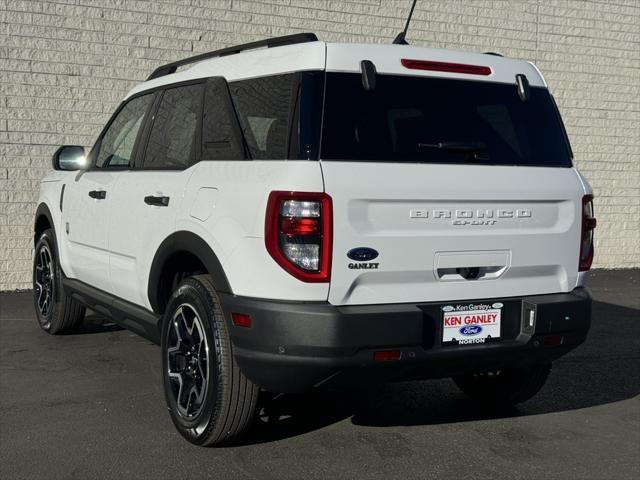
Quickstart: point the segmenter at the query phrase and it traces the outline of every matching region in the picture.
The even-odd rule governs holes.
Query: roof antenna
[[[414,10],[417,0],[413,0],[413,3],[403,31],[398,34],[395,38],[392,44],[408,45],[408,43],[405,39],[406,35]]]

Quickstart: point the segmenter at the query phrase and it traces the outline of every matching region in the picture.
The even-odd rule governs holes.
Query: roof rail
[[[147,80],[158,78],[170,74],[175,73],[178,67],[185,65],[195,63],[210,58],[219,57],[236,54],[245,51],[264,47],[268,48],[317,41],[318,39],[314,33],[299,33],[267,39],[221,49],[186,58],[161,66],[154,70]]]

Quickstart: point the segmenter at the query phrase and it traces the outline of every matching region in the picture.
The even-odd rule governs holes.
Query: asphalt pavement
[[[54,337],[43,333],[36,323],[30,293],[0,293],[0,479],[235,479],[431,479],[640,479],[640,270],[595,271],[588,280],[595,299],[592,329],[585,344],[556,362],[547,385],[534,399],[507,411],[486,411],[471,403],[448,379],[376,386],[348,392],[328,392],[263,399],[263,414],[244,446],[216,449],[191,446],[176,432],[167,413],[161,387],[159,348],[147,341],[89,314],[80,333]]]

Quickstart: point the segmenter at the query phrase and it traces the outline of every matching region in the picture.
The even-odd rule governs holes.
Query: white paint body
[[[257,298],[302,301],[328,301],[335,305],[374,304],[460,300],[568,292],[582,283],[584,275],[578,273],[582,196],[592,191],[584,179],[572,168],[517,167],[304,161],[220,161],[199,163],[184,171],[128,171],[52,172],[41,184],[40,202],[47,204],[54,218],[61,264],[65,274],[143,307],[151,308],[147,294],[150,266],[160,243],[175,231],[189,231],[203,238],[219,258],[234,294]],[[475,81],[513,83],[516,73],[526,74],[532,86],[547,86],[535,66],[527,62],[488,55],[397,45],[354,45],[315,42],[253,51],[202,61],[187,70],[146,82],[134,88],[129,95],[165,84],[212,76],[224,76],[228,81],[305,70],[359,72],[361,59],[373,60],[379,73],[469,79],[469,75],[404,69],[399,59],[408,58],[491,66],[492,75],[471,77]],[[264,226],[267,197],[272,190],[327,192],[333,199],[333,257],[330,283],[305,283],[285,272],[270,256],[265,248]],[[378,270],[350,270],[347,252],[354,247],[371,247],[379,251]],[[485,276],[472,282],[455,274],[456,267],[480,267]],[[145,195],[170,195],[169,208],[152,207],[142,202]],[[103,188],[109,192],[104,202],[88,198],[87,191]],[[459,220],[496,219],[492,225],[453,224]],[[63,213],[59,207],[61,185],[66,185]]]
[[[326,190],[333,198],[335,228],[332,277],[329,301],[336,305],[416,302],[508,297],[570,291],[578,285],[578,263],[583,187],[574,169],[564,168],[445,165],[324,162],[322,166]],[[380,252],[378,270],[353,270],[348,268],[347,250],[360,246],[373,248]],[[478,267],[486,269],[486,275],[476,280],[467,280],[455,273],[455,268]],[[427,213],[427,218],[411,216],[411,210]],[[472,225],[474,221],[496,221],[491,225]]]

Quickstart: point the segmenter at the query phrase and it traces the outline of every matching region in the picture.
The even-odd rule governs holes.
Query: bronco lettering
[[[494,225],[497,220],[472,220],[475,219],[482,219],[505,218],[509,219],[518,218],[532,218],[532,213],[531,209],[518,209],[502,208],[497,210],[489,209],[479,209],[475,210],[463,209],[452,210],[446,209],[435,209],[431,210],[425,209],[410,209],[409,214],[410,218],[423,219],[433,218],[434,219],[445,219],[454,218],[452,225]]]

